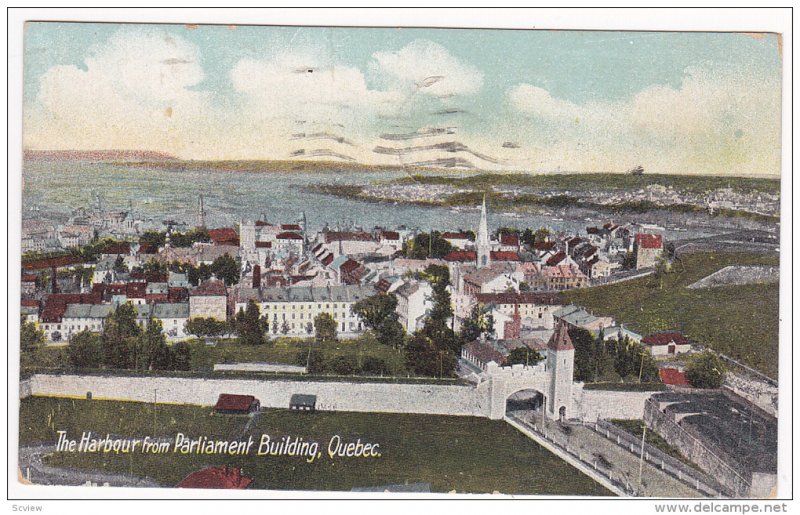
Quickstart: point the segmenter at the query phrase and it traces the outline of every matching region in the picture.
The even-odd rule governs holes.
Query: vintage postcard
[[[780,496],[778,430],[780,385],[789,380],[779,359],[780,255],[784,35],[770,32],[536,30],[27,21],[24,27],[21,149],[21,200],[20,267],[10,272],[20,284],[19,305],[8,308],[19,324],[19,398],[8,405],[18,411],[16,480],[33,497],[42,486],[86,487],[83,497],[106,489],[186,489],[259,491],[377,493],[405,498],[435,494],[705,499],[774,499]]]

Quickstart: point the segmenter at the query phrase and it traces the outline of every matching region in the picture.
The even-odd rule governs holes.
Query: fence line
[[[709,496],[716,497],[726,496],[731,493],[726,488],[714,481],[706,475],[690,467],[684,463],[646,442],[644,446],[644,460],[688,485]],[[641,439],[604,420],[601,419],[593,423],[585,421],[583,425],[630,452],[640,456],[642,443]]]
[[[656,271],[653,269],[644,269],[646,271],[628,275],[612,275],[607,277],[591,278],[591,286],[606,285],[620,283],[652,275]]]
[[[585,466],[593,470],[604,478],[621,491],[636,497],[639,493],[631,482],[622,474],[615,475],[613,471],[597,459],[590,460],[581,453],[569,447],[569,445],[560,441],[555,437],[553,433],[547,433],[541,430],[537,424],[526,421],[511,412],[506,417],[521,425],[563,452],[577,460]]]
[[[659,421],[665,421],[678,429],[682,435],[688,436],[696,447],[702,448],[708,455],[712,456],[716,464],[727,470],[735,477],[737,486],[731,487],[723,486],[719,483],[726,492],[731,492],[733,497],[740,496],[742,491],[747,492],[750,487],[751,482],[744,478],[740,473],[719,457],[718,452],[711,449],[702,441],[684,427],[669,419],[666,414],[658,410],[657,407],[651,411]],[[654,405],[652,398],[645,401],[645,417],[647,417],[648,404]],[[719,451],[725,453],[723,448]],[[653,421],[654,425],[657,422]]]
[[[740,362],[721,353],[716,354],[724,361],[734,366],[742,369],[746,372],[765,382],[774,387],[778,387],[778,382],[772,379],[760,372]]]

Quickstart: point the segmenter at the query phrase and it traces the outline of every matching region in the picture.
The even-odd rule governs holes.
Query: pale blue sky
[[[68,65],[87,73],[87,58],[105,53],[112,38],[148,35],[163,39],[176,38],[196,56],[202,80],[187,82],[186,91],[209,93],[202,102],[219,120],[208,124],[223,124],[222,119],[234,112],[238,124],[254,103],[232,79],[232,70],[244,60],[269,61],[294,52],[319,56],[324,65],[360,70],[367,90],[383,92],[399,88],[392,70],[375,65],[377,52],[397,53],[418,40],[444,50],[450,62],[469,77],[480,77],[480,86],[473,91],[461,84],[454,95],[444,98],[419,95],[411,101],[406,97],[407,115],[399,125],[391,116],[362,116],[363,123],[352,134],[363,139],[370,131],[376,135],[398,125],[415,128],[445,124],[457,126],[465,138],[491,132],[520,144],[524,150],[527,141],[533,148],[529,161],[535,163],[549,137],[563,145],[564,138],[593,142],[592,132],[578,134],[561,120],[554,121],[540,112],[550,100],[554,109],[576,114],[582,121],[598,118],[597,104],[611,106],[607,113],[634,101],[641,92],[661,87],[680,92],[686,90],[685,79],[698,74],[686,70],[700,70],[699,76],[712,85],[698,85],[699,90],[717,87],[713,81],[719,78],[720,92],[742,78],[765,81],[771,91],[780,85],[781,65],[776,35],[759,38],[729,33],[609,32],[442,29],[378,29],[239,26],[234,30],[226,26],[201,26],[191,31],[182,25],[136,25],[61,23],[28,23],[25,34],[24,95],[26,109],[33,117],[47,102],[40,98],[42,77],[55,66]],[[33,146],[46,148],[48,135],[64,132],[48,126],[47,115],[30,124]],[[655,150],[671,144],[667,136],[647,130],[633,136]],[[751,132],[749,117],[732,123],[723,133]],[[191,152],[186,145],[174,142],[182,137],[171,132],[172,143],[161,149],[181,153]],[[724,127],[732,113],[725,111],[716,122]],[[520,120],[532,120],[530,130],[520,132]],[[75,145],[75,140],[52,143],[52,148]],[[512,94],[521,84],[534,87],[519,89],[529,96]],[[70,84],[65,90],[80,93],[82,86]],[[493,147],[487,142],[475,143],[483,149]],[[770,117],[780,120],[780,107]],[[445,115],[436,114],[444,109],[457,112]],[[742,96],[728,91],[729,99]],[[734,116],[747,106],[737,106]],[[617,139],[631,137],[620,132]],[[566,152],[561,145],[554,152]],[[696,138],[690,145],[702,144]]]

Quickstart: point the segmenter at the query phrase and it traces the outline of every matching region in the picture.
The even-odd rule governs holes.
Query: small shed
[[[316,403],[316,395],[300,394],[292,394],[290,401],[290,410],[301,411],[315,411]]]
[[[251,395],[220,394],[217,402],[214,408],[217,413],[230,414],[247,414],[260,410],[260,401]]]

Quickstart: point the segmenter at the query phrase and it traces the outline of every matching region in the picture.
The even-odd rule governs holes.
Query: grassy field
[[[193,368],[198,370],[212,369],[215,363],[264,362],[305,365],[305,359],[298,360],[299,354],[308,352],[310,342],[315,351],[321,351],[327,360],[331,361],[341,356],[352,358],[359,367],[364,358],[372,357],[385,361],[392,375],[406,375],[405,358],[403,352],[380,344],[369,334],[354,339],[325,344],[315,344],[308,339],[292,338],[276,338],[267,345],[255,346],[248,346],[229,341],[221,341],[214,346],[210,346],[197,342],[192,344]]]
[[[45,458],[47,463],[55,466],[130,473],[151,478],[166,486],[177,484],[186,475],[205,466],[226,464],[243,468],[245,474],[255,479],[254,487],[260,489],[349,490],[354,487],[417,482],[429,482],[434,492],[492,493],[559,495],[611,495],[607,490],[504,422],[470,417],[321,412],[309,414],[267,409],[248,432],[258,440],[263,433],[274,439],[289,436],[319,442],[323,456],[310,464],[300,457],[196,455],[174,455],[59,453]],[[213,414],[210,407],[157,405],[154,422],[153,404],[76,400],[35,397],[22,400],[20,415],[20,443],[55,442],[56,429],[66,430],[70,438],[78,438],[84,430],[120,436],[174,436],[178,431],[190,436],[236,439],[242,432],[248,417]],[[369,458],[330,458],[327,454],[328,441],[335,435],[348,442],[357,440],[380,444],[381,457]]]
[[[199,371],[213,370],[214,363],[236,363],[263,362],[302,365],[306,364],[305,358],[299,359],[301,354],[305,355],[311,342],[314,350],[322,352],[327,362],[331,362],[340,356],[349,357],[358,368],[367,357],[380,359],[387,364],[388,375],[402,377],[407,375],[404,352],[379,344],[371,334],[367,333],[355,339],[341,340],[335,343],[317,344],[309,339],[281,337],[275,338],[265,345],[255,346],[243,345],[231,340],[220,340],[214,345],[207,345],[198,340],[190,340],[190,345],[192,356],[192,369]],[[22,363],[22,369],[70,369],[67,351],[67,345],[43,347],[35,361]]]
[[[609,315],[642,335],[661,330],[682,330],[691,339],[743,362],[776,379],[778,368],[778,284],[759,284],[690,290],[685,287],[727,265],[778,265],[778,257],[746,253],[698,253],[685,256],[681,262],[674,263],[672,272],[664,276],[663,289],[659,288],[658,280],[651,276],[621,283],[565,292],[566,301],[583,306],[597,314]]]

